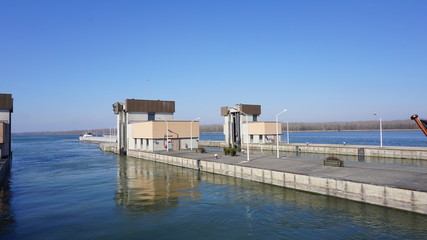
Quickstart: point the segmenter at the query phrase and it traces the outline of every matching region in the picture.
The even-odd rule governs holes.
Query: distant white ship
[[[98,143],[111,142],[109,143],[117,142],[117,140],[116,136],[106,135],[108,136],[103,135],[99,136],[96,136],[89,132],[79,136],[79,141],[94,143]]]
[[[81,141],[92,138],[93,137],[95,136],[91,133],[89,132],[84,134],[80,136],[79,137],[80,142]]]

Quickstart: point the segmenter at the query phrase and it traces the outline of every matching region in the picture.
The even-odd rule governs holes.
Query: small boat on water
[[[79,135],[79,139],[80,141],[89,140],[95,136],[91,133],[89,132],[84,134],[80,136]]]
[[[92,143],[97,143],[108,142],[110,143],[115,142],[117,141],[116,136],[106,135],[108,136],[100,135],[95,135],[90,132],[88,132],[80,136],[79,137],[79,141],[87,142]]]

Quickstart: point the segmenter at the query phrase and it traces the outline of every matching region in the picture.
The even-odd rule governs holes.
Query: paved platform
[[[317,177],[371,184],[375,185],[392,187],[423,192],[427,192],[427,167],[419,167],[379,164],[358,162],[346,161],[343,167],[329,167],[323,166],[323,160],[319,159],[290,157],[283,156],[278,159],[275,155],[250,154],[250,161],[246,162],[247,156],[241,154],[237,156],[224,156],[224,152],[209,151],[206,153],[197,153],[194,151],[181,150],[183,151],[155,152],[158,154],[222,163],[237,165],[270,170],[280,171]],[[216,159],[214,154],[217,154],[218,158]]]
[[[363,157],[378,157],[402,159],[421,160],[427,161],[427,147],[409,147],[387,146],[379,147],[381,146],[359,145],[319,144],[292,143],[288,144],[284,143],[279,143],[279,150],[285,152],[313,153],[320,154],[328,154],[352,156]],[[252,150],[269,150],[274,151],[278,148],[276,144],[266,144],[250,143],[248,147]],[[199,147],[226,147],[225,141],[199,141]]]

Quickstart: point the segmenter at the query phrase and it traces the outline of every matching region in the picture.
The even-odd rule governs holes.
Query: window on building
[[[250,135],[250,142],[254,142],[253,141],[254,136],[252,135]]]
[[[148,121],[155,121],[155,113],[148,113]]]
[[[137,139],[134,139],[134,149],[138,148],[137,147]]]
[[[256,122],[257,120],[258,115],[253,115],[253,121]]]
[[[263,138],[263,135],[259,135],[259,142],[262,142]]]
[[[146,139],[146,144],[147,148],[149,144],[149,140],[147,139]]]

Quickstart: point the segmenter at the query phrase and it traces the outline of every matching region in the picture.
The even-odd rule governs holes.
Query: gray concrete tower
[[[135,123],[149,121],[164,121],[173,120],[173,114],[175,111],[175,101],[146,100],[130,99],[126,99],[124,103],[117,102],[113,104],[113,110],[117,117],[117,139],[118,149],[121,155],[126,155],[129,145],[129,140],[133,136],[128,136],[132,131],[132,123]]]
[[[221,107],[221,115],[224,116],[224,132],[226,145],[231,147],[235,147],[240,148],[242,143],[244,128],[243,130],[243,125],[247,118],[248,122],[254,122],[258,121],[258,117],[261,113],[261,106],[259,105],[238,104],[233,107]]]
[[[13,110],[13,99],[11,94],[0,94],[0,154],[2,159],[4,158],[8,158],[11,154],[11,117]]]

